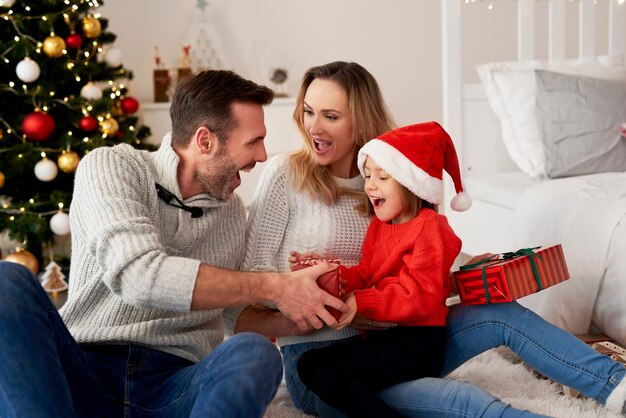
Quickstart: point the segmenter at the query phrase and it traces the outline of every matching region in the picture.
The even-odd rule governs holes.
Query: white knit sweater
[[[268,162],[260,178],[248,219],[246,237],[246,249],[243,266],[243,270],[264,271],[289,271],[290,267],[288,260],[289,252],[293,250],[300,252],[314,252],[328,258],[340,258],[345,265],[357,264],[361,256],[361,246],[370,219],[356,215],[354,207],[359,203],[357,198],[343,196],[335,205],[329,206],[311,198],[309,194],[293,191],[289,164],[287,155],[279,155]],[[327,327],[304,336],[277,338],[279,346],[312,341],[322,341],[339,339],[358,334],[357,330],[347,327],[338,332]],[[342,186],[359,190],[363,190],[363,178],[359,176],[348,180],[335,178]]]
[[[69,297],[61,312],[64,320],[75,339],[82,343],[113,344],[138,344],[197,361],[223,340],[222,309],[190,311],[191,299],[200,262],[231,269],[237,269],[243,256],[245,223],[245,209],[237,195],[227,201],[219,201],[204,193],[184,200],[186,205],[203,207],[204,215],[193,220],[189,213],[168,205],[157,197],[155,182],[181,197],[176,176],[179,158],[171,147],[171,138],[167,134],[157,152],[139,151],[126,144],[94,150],[82,160],[77,171],[70,215],[72,238],[72,252]]]

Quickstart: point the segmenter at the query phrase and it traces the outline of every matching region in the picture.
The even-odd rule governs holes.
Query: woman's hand
[[[319,255],[315,253],[300,253],[296,251],[291,251],[288,259],[289,263],[293,264],[299,262],[314,259],[319,260],[323,258]]]
[[[350,327],[361,330],[387,330],[385,329],[396,327],[398,323],[385,322],[377,321],[373,321],[364,316],[360,314],[356,314],[350,324]]]
[[[469,261],[464,264],[466,265],[476,263],[484,259],[486,259],[495,256],[495,254],[489,253],[484,253],[484,254],[473,256]]]

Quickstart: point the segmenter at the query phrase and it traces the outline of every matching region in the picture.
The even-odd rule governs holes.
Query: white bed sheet
[[[515,227],[516,247],[526,247],[541,245],[562,244],[572,279],[519,301],[551,322],[573,333],[586,333],[593,321],[600,330],[622,343],[626,343],[626,256],[626,173],[601,173],[546,181],[526,190],[518,202],[515,213]]]
[[[473,200],[496,205],[513,210],[521,196],[526,190],[540,182],[539,180],[535,180],[521,171],[515,172],[504,172],[484,174],[479,174],[468,176],[464,181],[465,188]]]
[[[514,209],[524,191],[538,183],[523,172],[516,172],[505,172],[467,175],[464,179],[464,187],[471,197],[473,201],[472,207],[466,212],[449,212],[447,215],[453,228],[463,243],[462,252],[468,255],[476,255],[488,252],[495,253],[515,250],[514,233]]]

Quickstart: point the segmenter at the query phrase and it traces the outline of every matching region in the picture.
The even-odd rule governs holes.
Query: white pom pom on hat
[[[439,205],[442,201],[443,191],[443,173],[444,169],[451,177],[457,194],[452,199],[450,205],[454,211],[465,211],[471,207],[472,201],[469,195],[463,190],[458,159],[454,145],[448,133],[436,122],[428,122],[398,128],[383,134],[365,144],[359,152],[357,162],[360,172],[364,176],[365,159],[369,156],[383,169],[397,181],[419,197],[433,204]]]

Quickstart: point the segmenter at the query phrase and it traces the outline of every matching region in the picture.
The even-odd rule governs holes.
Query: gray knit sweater
[[[179,197],[181,195],[176,176],[179,158],[171,146],[171,139],[168,133],[157,152],[139,151],[126,144],[108,148],[98,148],[83,158],[77,171],[70,217],[72,236],[72,252],[69,297],[61,313],[72,335],[79,343],[116,344],[137,344],[177,355],[196,362],[223,340],[224,327],[221,309],[190,311],[192,295],[200,262],[231,269],[238,269],[244,252],[245,208],[237,195],[227,201],[219,201],[204,193],[184,200],[186,205],[203,207],[204,215],[193,220],[189,213],[168,205],[157,197],[155,181]]]

